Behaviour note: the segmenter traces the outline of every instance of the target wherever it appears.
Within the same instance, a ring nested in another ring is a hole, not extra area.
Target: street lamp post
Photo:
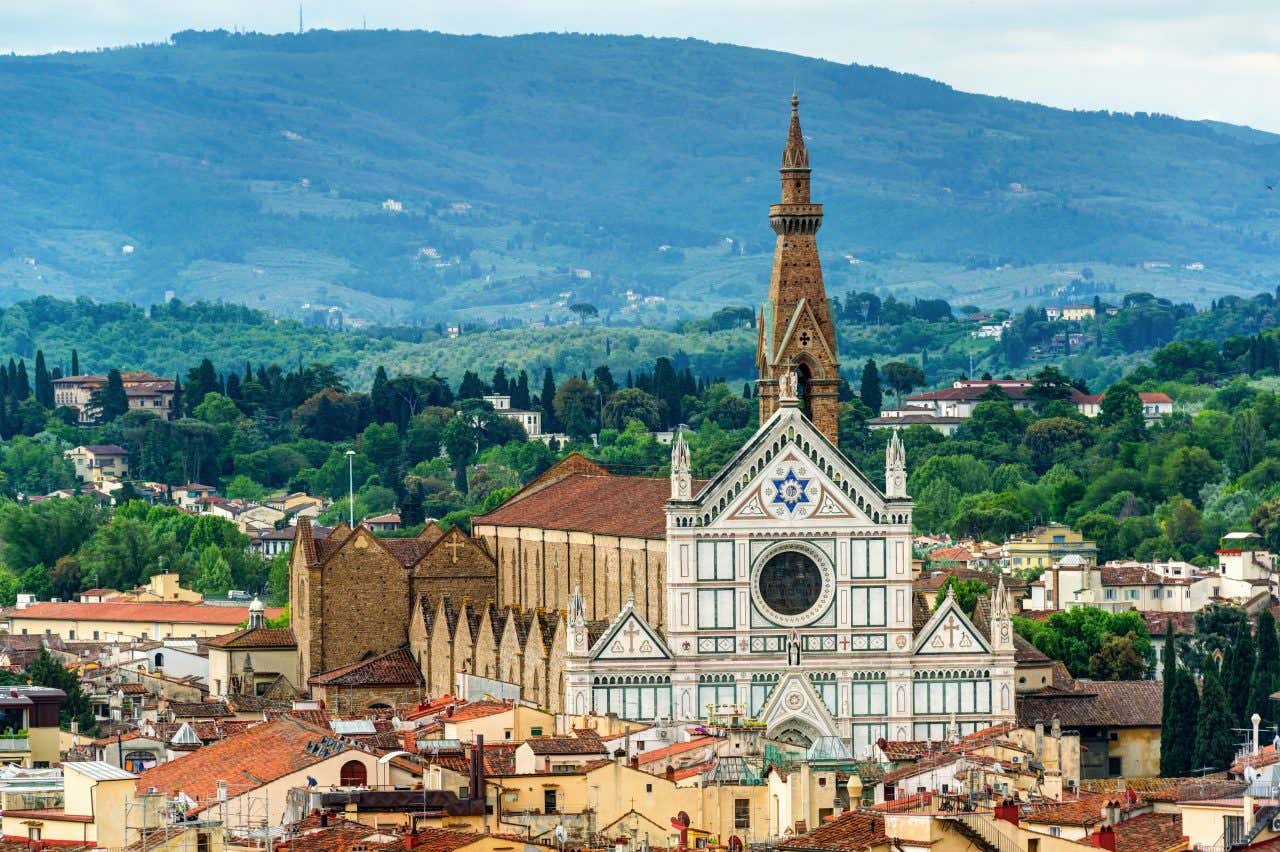
[[[349,515],[349,526],[354,530],[354,512],[353,479],[353,461],[356,454],[354,450],[348,449],[345,454],[348,460],[349,483],[348,493]]]

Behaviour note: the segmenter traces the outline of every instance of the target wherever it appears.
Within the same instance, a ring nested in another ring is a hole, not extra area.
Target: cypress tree
[[[81,376],[78,352],[74,347],[71,353],[71,363],[70,365],[71,375],[76,376]]]
[[[13,398],[15,402],[20,402],[28,398],[31,394],[31,387],[25,362],[25,359],[20,359],[17,365],[16,376],[13,381]]]
[[[1162,715],[1161,744],[1161,764],[1162,770],[1176,762],[1172,755],[1173,750],[1177,748],[1174,737],[1173,725],[1174,715],[1171,710],[1178,671],[1176,643],[1172,627],[1172,618],[1166,622],[1163,650]]]
[[[1196,719],[1195,744],[1191,770],[1196,773],[1203,770],[1218,771],[1229,767],[1235,754],[1235,745],[1233,741],[1231,712],[1218,668],[1211,655],[1205,657],[1200,703]]]
[[[38,402],[46,408],[52,409],[54,405],[54,394],[52,382],[42,350],[37,350],[35,365],[35,395]]]
[[[1168,777],[1185,777],[1190,773],[1192,761],[1192,747],[1195,737],[1199,706],[1199,696],[1194,679],[1187,669],[1179,667],[1176,673],[1170,709],[1172,720],[1168,764],[1162,763],[1162,774]]]
[[[556,387],[551,368],[545,368],[541,393],[539,399],[543,414],[542,419],[543,431],[548,434],[561,432],[561,427],[554,410],[554,399],[556,391]]]
[[[94,394],[99,421],[104,423],[113,421],[128,411],[128,398],[122,380],[120,372],[113,368],[108,373],[105,387]]]
[[[1231,650],[1231,665],[1227,666],[1224,659],[1223,672],[1224,688],[1227,694],[1233,720],[1237,726],[1245,723],[1250,715],[1249,706],[1252,673],[1256,663],[1256,657],[1254,641],[1247,623],[1241,625],[1235,645]]]
[[[393,416],[388,376],[384,367],[380,364],[376,369],[370,395],[370,399],[373,411],[374,420],[378,423],[385,423],[393,421]]]
[[[516,380],[512,385],[511,392],[511,407],[525,410],[529,410],[532,405],[527,371],[521,369]]]
[[[1255,712],[1262,716],[1264,728],[1277,721],[1272,706],[1270,696],[1280,688],[1280,677],[1277,673],[1280,666],[1280,644],[1277,640],[1275,619],[1268,609],[1263,609],[1258,616],[1256,628],[1256,657],[1251,677],[1249,695],[1246,711],[1249,715]]]
[[[881,382],[877,366],[873,359],[868,359],[863,368],[860,389],[860,399],[875,415],[879,415],[883,401]]]

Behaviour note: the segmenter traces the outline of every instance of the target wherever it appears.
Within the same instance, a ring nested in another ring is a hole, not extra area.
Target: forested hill
[[[961,92],[920,77],[760,50],[688,40],[566,35],[500,38],[417,32],[320,31],[279,36],[181,32],[169,44],[78,54],[0,58],[0,292],[8,301],[41,293],[156,302],[170,288],[185,300],[220,297],[295,315],[304,305],[339,306],[348,318],[439,321],[465,314],[530,321],[585,300],[617,318],[706,308],[760,298],[768,272],[767,206],[777,195],[776,173],[791,88],[798,81],[815,174],[815,196],[828,210],[822,242],[830,287],[889,288],[993,305],[1056,295],[1064,269],[1148,270],[1142,284],[1122,279],[1121,289],[1203,297],[1268,288],[1280,270],[1275,233],[1279,136],[1159,116],[1071,112]]]

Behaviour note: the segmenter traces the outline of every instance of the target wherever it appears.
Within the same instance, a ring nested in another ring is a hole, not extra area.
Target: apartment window
[[[545,814],[553,814],[557,812],[557,795],[558,791],[554,788],[546,788],[544,791],[544,807],[543,809]]]
[[[510,741],[513,735],[513,731],[510,729],[505,729],[503,735],[505,740]]]
[[[1223,816],[1223,840],[1225,848],[1229,848],[1242,842],[1244,833],[1244,820],[1243,816]]]
[[[75,630],[69,630],[68,633],[68,637],[70,640],[74,640],[76,638],[75,634]]]
[[[1113,588],[1104,589],[1104,600],[1116,600],[1116,590]]]
[[[1125,598],[1128,600],[1139,600],[1139,591],[1135,589],[1129,589],[1125,591]]]
[[[534,727],[530,729],[530,736],[537,737],[543,735],[543,729],[540,727]]]
[[[1122,757],[1108,757],[1108,773],[1109,777],[1123,777]]]
[[[470,797],[470,790],[469,785],[463,785],[458,788],[458,798],[464,800],[468,800]]]
[[[98,639],[99,641],[99,631],[95,630],[94,632],[93,630],[93,640],[97,641]]]
[[[646,793],[652,793],[653,788],[651,783],[647,784],[646,785]]]
[[[1049,832],[1050,836],[1055,837],[1061,837],[1062,833],[1061,826],[1054,825],[1049,827]]]
[[[736,798],[734,801],[734,823],[735,829],[748,829],[750,826],[750,800],[743,798]]]

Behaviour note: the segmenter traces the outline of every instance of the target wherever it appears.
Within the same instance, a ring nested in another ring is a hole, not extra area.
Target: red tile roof
[[[482,701],[469,702],[457,707],[451,715],[446,713],[440,718],[446,722],[452,722],[469,721],[503,713],[513,709],[513,705],[502,702]]]
[[[1127,805],[1124,793],[1096,794],[1082,793],[1076,798],[1060,802],[1048,801],[1031,805],[1029,812],[1022,817],[1025,822],[1053,825],[1092,826],[1104,821],[1103,812],[1110,802],[1120,803],[1122,811],[1132,809],[1132,805]]]
[[[64,602],[60,603],[43,602],[30,605],[21,610],[11,608],[7,614],[12,619],[30,619],[68,621],[108,621],[169,624],[214,624],[237,625],[248,620],[248,607],[175,602],[139,603],[105,601],[101,603]],[[269,608],[264,612],[268,619],[278,617],[284,610],[277,608]]]
[[[1146,813],[1118,823],[1113,827],[1116,843],[1115,852],[1162,852],[1181,845],[1184,837],[1182,827],[1182,814]]]
[[[166,762],[142,773],[135,784],[139,794],[153,787],[167,795],[178,790],[197,801],[197,809],[215,797],[217,780],[227,781],[228,796],[236,796],[325,760],[308,749],[309,744],[328,736],[336,745],[330,756],[350,751],[350,747],[332,739],[330,732],[288,717],[255,725],[238,735],[205,746],[178,759]]]
[[[777,845],[778,850],[796,850],[803,852],[810,850],[829,850],[833,852],[847,852],[886,842],[884,817],[877,815],[872,815],[856,811],[850,811],[806,834],[785,840]]]
[[[666,522],[663,508],[670,495],[670,484],[667,479],[632,476],[581,474],[574,473],[514,501],[509,501],[488,514],[471,519],[474,526],[530,527],[654,539],[665,538]]]
[[[378,685],[422,685],[424,680],[417,662],[407,648],[400,648],[385,654],[346,665],[311,677],[307,682],[312,685],[352,687]]]
[[[297,644],[292,628],[246,628],[237,631],[208,639],[206,645],[221,648],[294,648]]]
[[[535,755],[591,755],[600,754],[607,755],[608,749],[594,731],[580,730],[573,736],[554,736],[534,737],[527,739],[525,743]]]
[[[645,752],[639,756],[639,762],[641,766],[667,760],[673,757],[690,751],[712,747],[721,740],[717,737],[705,736]]]

